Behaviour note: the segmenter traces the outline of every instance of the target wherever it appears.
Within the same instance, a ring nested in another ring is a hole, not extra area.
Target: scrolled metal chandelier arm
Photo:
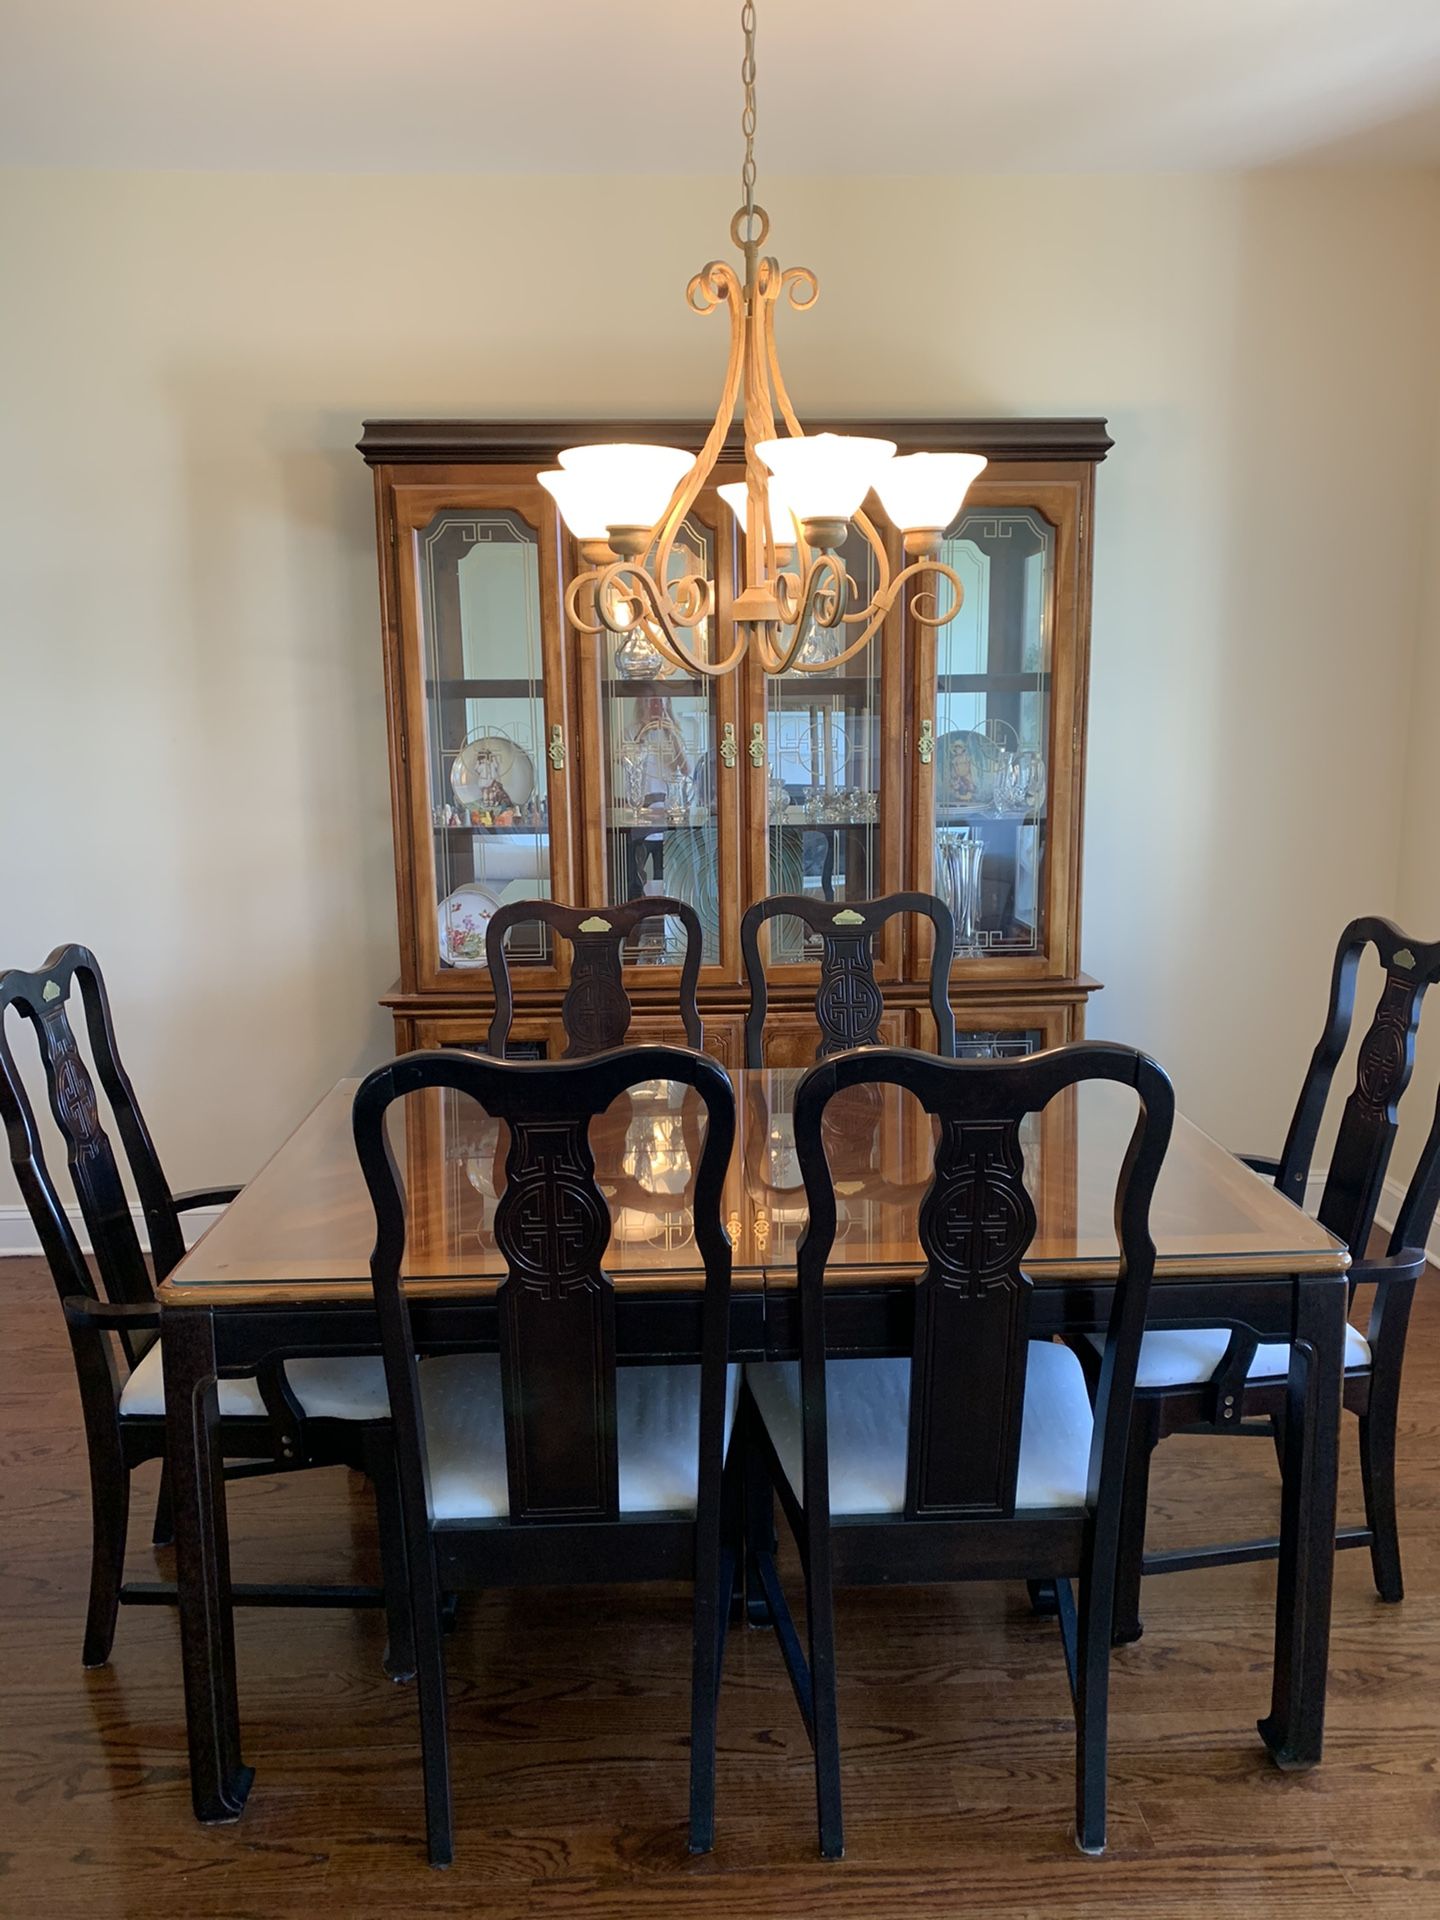
[[[940,611],[935,590],[917,593],[911,600],[909,611],[918,624],[929,627],[943,626],[954,618],[963,603],[963,586],[958,576],[948,565],[932,557],[925,557],[909,564],[896,574],[883,595],[877,594],[858,615],[866,624],[843,650],[827,660],[814,665],[795,661],[792,670],[797,672],[834,671],[864,648],[896,606],[906,585],[928,576],[948,583],[954,593],[951,603]]]

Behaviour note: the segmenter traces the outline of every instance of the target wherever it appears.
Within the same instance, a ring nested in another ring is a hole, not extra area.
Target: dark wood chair
[[[1359,961],[1372,945],[1385,971],[1380,998],[1358,1053],[1356,1082],[1343,1107],[1317,1218],[1350,1247],[1350,1289],[1375,1288],[1367,1335],[1347,1330],[1343,1403],[1357,1417],[1367,1525],[1338,1529],[1337,1547],[1369,1547],[1377,1593],[1393,1603],[1404,1597],[1394,1496],[1397,1410],[1410,1305],[1440,1193],[1440,1108],[1383,1258],[1368,1258],[1368,1246],[1397,1130],[1399,1103],[1410,1078],[1420,1009],[1426,989],[1440,978],[1440,943],[1413,942],[1388,920],[1368,916],[1351,922],[1338,941],[1324,1031],[1315,1047],[1280,1159],[1240,1155],[1298,1205],[1303,1204],[1319,1127],[1352,1024]],[[1151,1455],[1160,1441],[1174,1433],[1236,1433],[1272,1437],[1282,1460],[1289,1351],[1283,1342],[1258,1343],[1253,1332],[1212,1326],[1147,1332],[1140,1355],[1115,1622],[1117,1643],[1139,1638],[1141,1576],[1275,1557],[1277,1537],[1147,1554],[1144,1539]]]
[[[879,1044],[883,999],[873,968],[873,937],[880,927],[896,914],[913,913],[928,917],[935,927],[929,978],[930,1007],[937,1028],[937,1052],[947,1059],[955,1056],[955,1027],[947,994],[954,949],[953,915],[943,901],[929,893],[899,892],[868,902],[836,904],[804,895],[778,895],[751,904],[741,919],[740,942],[750,1000],[745,1030],[746,1067],[762,1067],[762,1038],[768,1003],[766,974],[759,947],[759,928],[781,915],[797,917],[821,942],[820,978],[815,1008],[820,1033],[816,1059],[857,1046]]]
[[[646,920],[672,916],[681,922],[687,939],[679,984],[679,1011],[688,1044],[698,1050],[704,1043],[696,992],[703,951],[703,932],[696,911],[687,903],[669,896],[649,896],[620,904],[595,908],[571,907],[541,899],[516,901],[499,908],[487,927],[486,957],[496,1004],[486,1044],[489,1054],[504,1059],[512,1023],[513,995],[505,948],[506,934],[517,924],[539,921],[572,944],[572,976],[560,1013],[568,1042],[563,1058],[577,1059],[624,1044],[633,1010],[623,981],[622,952],[625,940]]]
[[[699,1052],[651,1045],[625,1048],[574,1063],[506,1063],[450,1050],[407,1054],[368,1076],[356,1095],[353,1124],[360,1163],[374,1203],[378,1231],[371,1265],[393,1420],[417,1655],[428,1848],[432,1865],[450,1863],[452,1838],[440,1600],[442,1589],[689,1579],[695,1587],[689,1844],[697,1852],[712,1845],[716,1696],[741,1524],[739,1467],[724,1464],[739,1391],[739,1368],[727,1365],[731,1247],[722,1225],[722,1191],[735,1131],[734,1095],[723,1069]],[[705,1271],[699,1365],[617,1366],[614,1287],[603,1266],[612,1217],[594,1177],[590,1121],[641,1081],[680,1081],[696,1089],[707,1115],[690,1204]],[[493,1229],[508,1270],[497,1294],[500,1352],[417,1359],[412,1307],[398,1281],[406,1234],[405,1201],[383,1123],[392,1101],[434,1086],[457,1090],[509,1125],[510,1149]]]
[[[228,1204],[240,1189],[226,1186],[172,1194],[118,1052],[104,980],[92,953],[70,944],[52,952],[40,970],[0,972],[0,1105],[13,1166],[63,1306],[78,1380],[87,1441],[92,1513],[92,1570],[82,1661],[91,1668],[109,1660],[120,1603],[174,1604],[173,1583],[123,1581],[131,1472],[143,1462],[164,1458],[166,1425],[155,1283],[167,1276],[184,1252],[181,1218],[191,1209]],[[399,1514],[387,1429],[374,1425],[387,1413],[383,1367],[374,1356],[299,1359],[220,1383],[220,1443],[228,1459],[227,1478],[339,1463],[372,1472],[381,1502]],[[35,1030],[53,1116],[63,1137],[80,1217],[93,1250],[94,1273],[47,1164],[34,1111],[11,1048],[5,1017],[11,1009]],[[379,1604],[379,1588],[236,1585],[235,1599],[247,1604]],[[138,1194],[152,1254],[147,1263],[92,1078],[68,1015],[77,990],[94,1066]],[[412,1667],[403,1580],[392,1581],[398,1612],[392,1612],[388,1664],[398,1678]],[[163,1468],[152,1540],[167,1545],[171,1533],[167,1481]]]
[[[1148,1210],[1171,1132],[1174,1094],[1161,1068],[1134,1050],[1092,1042],[1011,1061],[944,1061],[913,1050],[866,1050],[833,1057],[810,1069],[795,1094],[795,1135],[810,1215],[797,1257],[801,1361],[747,1366],[742,1418],[747,1457],[747,1569],[769,1615],[814,1749],[821,1853],[838,1858],[843,1848],[833,1589],[845,1584],[1010,1579],[1053,1582],[1077,1723],[1077,1843],[1092,1854],[1105,1847],[1107,1709],[1112,1599],[1133,1385],[1154,1262]],[[932,1180],[917,1216],[926,1265],[916,1288],[912,1352],[907,1359],[838,1359],[827,1356],[825,1278],[838,1220],[822,1129],[826,1104],[842,1089],[879,1082],[906,1088],[938,1122]],[[1025,1182],[1019,1126],[1065,1088],[1088,1079],[1114,1080],[1137,1090],[1141,1109],[1117,1182],[1116,1221],[1121,1260],[1094,1414],[1080,1363],[1067,1346],[1027,1338],[1031,1284],[1022,1266],[1037,1220]],[[777,1493],[799,1548],[806,1589],[809,1657],[804,1656],[775,1571],[772,1500]]]

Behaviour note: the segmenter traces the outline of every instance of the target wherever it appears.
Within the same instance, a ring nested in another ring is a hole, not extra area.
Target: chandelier
[[[868,645],[908,584],[916,584],[909,611],[923,625],[940,626],[955,616],[963,593],[958,576],[938,558],[941,540],[986,460],[974,454],[917,452],[900,457],[889,439],[827,433],[806,436],[787,394],[775,346],[775,309],[784,300],[797,312],[813,306],[819,292],[815,273],[761,255],[770,219],[755,200],[755,6],[743,4],[743,199],[729,230],[743,258],[743,277],[728,263],[712,259],[689,282],[686,302],[698,315],[729,308],[731,346],[721,399],[699,457],[683,449],[641,444],[588,445],[560,452],[560,469],[539,474],[577,543],[584,568],[567,587],[567,611],[577,629],[611,633],[653,660],[653,673],[670,666],[694,675],[719,676],[734,670],[752,647],[765,673],[833,671]],[[722,660],[692,638],[714,610],[714,584],[689,571],[671,573],[671,553],[686,516],[722,456],[738,399],[742,410],[746,479],[718,489],[745,531],[743,581],[731,605],[735,644]],[[864,605],[840,552],[854,528],[874,554],[875,588]],[[909,563],[893,575],[885,542],[861,507],[872,488],[901,534]],[[949,585],[949,605],[938,607],[940,581]],[[828,645],[814,645],[817,629],[830,633]]]

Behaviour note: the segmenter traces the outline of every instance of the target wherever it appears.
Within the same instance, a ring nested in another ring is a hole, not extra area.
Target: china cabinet
[[[699,424],[367,422],[358,448],[374,472],[402,976],[388,997],[398,1048],[483,1042],[492,1004],[483,958],[485,925],[498,904],[529,896],[587,905],[664,893],[692,903],[704,929],[699,995],[708,1049],[738,1066],[747,999],[737,933],[745,905],[769,893],[806,893],[838,905],[905,888],[941,892],[958,924],[951,992],[962,1054],[1022,1053],[1079,1036],[1092,981],[1080,971],[1080,868],[1094,472],[1111,443],[1100,420],[868,423],[900,445],[974,450],[990,459],[940,550],[965,586],[962,604],[944,625],[929,627],[902,601],[868,649],[826,671],[838,643],[821,627],[806,636],[801,657],[819,670],[768,678],[754,658],[714,679],[667,666],[640,634],[582,633],[566,619],[565,587],[584,567],[538,475],[569,445],[608,438],[699,445]],[[714,610],[695,635],[701,659],[727,655],[739,539],[733,513],[710,486],[695,501],[669,565],[714,581]],[[786,1066],[813,1057],[816,957],[798,921],[770,925],[767,1063]],[[558,1056],[568,957],[538,923],[510,934],[515,1053]],[[637,1038],[684,1040],[674,1001],[683,944],[680,927],[658,916],[636,929],[624,956]],[[876,942],[875,967],[887,999],[886,1040],[929,1046],[927,925],[894,922]],[[875,559],[855,536],[842,551],[864,602]],[[901,541],[872,500],[867,507],[898,566]],[[714,483],[744,476],[738,436]]]

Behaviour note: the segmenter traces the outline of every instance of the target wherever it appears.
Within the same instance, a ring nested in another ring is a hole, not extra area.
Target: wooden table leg
[[[164,1309],[162,1319],[167,1431],[167,1457],[173,1502],[178,1601],[193,1809],[198,1820],[211,1824],[237,1820],[242,1812],[254,1773],[241,1759],[223,1463],[218,1438],[218,1398],[213,1319],[209,1308]]]
[[[1347,1288],[1343,1276],[1297,1278],[1285,1424],[1284,1467],[1271,1713],[1257,1725],[1278,1766],[1301,1771],[1319,1764],[1322,1752],[1333,1574]]]

